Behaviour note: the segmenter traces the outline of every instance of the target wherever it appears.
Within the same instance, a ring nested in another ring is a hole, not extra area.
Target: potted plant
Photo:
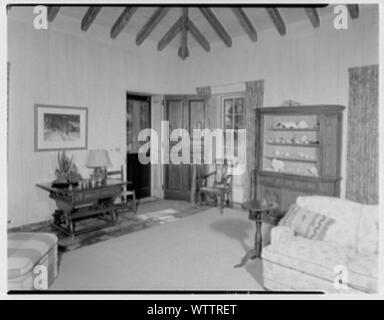
[[[79,182],[82,178],[78,171],[76,164],[74,162],[74,157],[69,158],[64,151],[58,154],[58,167],[55,171],[56,179],[53,184],[53,187],[58,187],[65,188],[71,185],[75,187],[79,184]]]

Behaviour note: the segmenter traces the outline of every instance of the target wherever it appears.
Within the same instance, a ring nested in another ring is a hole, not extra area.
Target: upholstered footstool
[[[8,290],[32,290],[47,289],[52,284],[58,273],[57,266],[58,262],[57,251],[57,236],[53,234],[49,233],[19,232],[14,233],[8,233]]]

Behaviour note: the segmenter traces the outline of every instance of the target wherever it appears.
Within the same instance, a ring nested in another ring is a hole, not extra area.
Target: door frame
[[[184,105],[183,108],[184,108],[186,103],[188,115],[188,124],[187,124],[190,137],[192,137],[191,129],[191,110],[189,106],[190,101],[199,100],[203,100],[205,104],[204,107],[204,127],[206,126],[207,116],[207,101],[204,97],[196,95],[190,94],[179,94],[171,95],[173,94],[168,94],[163,96],[163,116],[164,120],[168,121],[168,110],[167,101],[172,99],[177,100],[183,100]],[[167,169],[167,165],[163,164],[163,176],[162,180],[163,192],[163,198],[166,199],[166,186],[168,170]],[[191,182],[192,176],[192,167],[193,166],[189,165],[188,176],[189,182]],[[182,200],[190,201],[190,189],[188,189],[188,197],[185,195]],[[177,200],[177,197],[172,198]],[[184,114],[181,116],[184,117]]]
[[[168,176],[169,172],[167,164],[163,164],[163,183],[162,181],[163,189],[163,195],[164,199],[186,200],[190,197],[187,194],[179,196],[178,194],[172,194],[172,192],[166,192],[167,188],[166,189],[166,184],[168,180]],[[175,95],[164,95],[163,99],[164,103],[163,102],[164,108],[164,117],[165,121],[169,121],[168,108],[167,101],[170,100],[181,100],[183,101],[182,112],[182,119],[185,117],[184,112],[185,104],[187,100],[187,95],[177,94]],[[188,111],[188,132],[190,129],[190,116]],[[188,172],[188,180],[190,180],[190,172]]]
[[[142,101],[148,101],[149,105],[149,128],[152,128],[152,96],[151,94],[135,92],[126,90],[126,94],[125,99],[125,115],[127,112],[127,107],[128,99],[131,98]],[[148,168],[149,172],[149,197],[153,196],[152,195],[152,172],[151,163]],[[126,150],[125,153],[124,169],[126,176],[127,174],[127,170],[128,170],[127,166],[128,156],[127,158],[128,150]],[[127,128],[125,124],[125,136],[127,136]],[[127,140],[126,142],[126,148],[127,146]]]

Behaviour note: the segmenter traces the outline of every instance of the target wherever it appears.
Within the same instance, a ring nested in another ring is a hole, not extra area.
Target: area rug
[[[73,238],[58,230],[52,227],[50,223],[44,223],[26,226],[12,230],[15,232],[48,232],[55,233],[58,237],[58,244],[59,254],[77,249],[124,235],[130,233],[135,232],[162,224],[172,222],[182,218],[203,211],[205,207],[198,208],[196,205],[185,201],[167,200],[156,200],[141,202],[135,215],[132,211],[119,211],[119,220],[117,224],[111,225],[98,230],[80,234]],[[76,230],[94,227],[106,222],[96,218],[81,220],[76,225]]]
[[[189,215],[170,223],[162,224],[74,250],[63,254],[59,268],[59,275],[50,289],[55,290],[125,290],[137,292],[148,292],[168,290],[196,291],[217,290],[221,292],[238,291],[257,291],[263,289],[262,274],[262,262],[257,259],[249,261],[244,268],[234,268],[241,260],[244,255],[253,245],[254,233],[254,224],[247,219],[247,213],[240,210],[225,208],[222,216],[215,207],[205,211]]]
[[[163,223],[178,220],[176,214],[180,213],[176,210],[172,208],[167,208],[169,209],[159,210],[152,212],[141,214],[136,217],[139,219],[145,221],[145,220],[156,219],[161,223]]]

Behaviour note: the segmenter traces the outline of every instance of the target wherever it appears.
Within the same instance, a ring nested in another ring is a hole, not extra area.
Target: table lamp
[[[108,167],[112,166],[112,164],[107,150],[100,149],[102,150],[90,150],[88,156],[87,163],[86,161],[86,166],[89,168],[94,168],[94,176],[96,180],[100,180],[103,184],[106,180],[106,167]]]

